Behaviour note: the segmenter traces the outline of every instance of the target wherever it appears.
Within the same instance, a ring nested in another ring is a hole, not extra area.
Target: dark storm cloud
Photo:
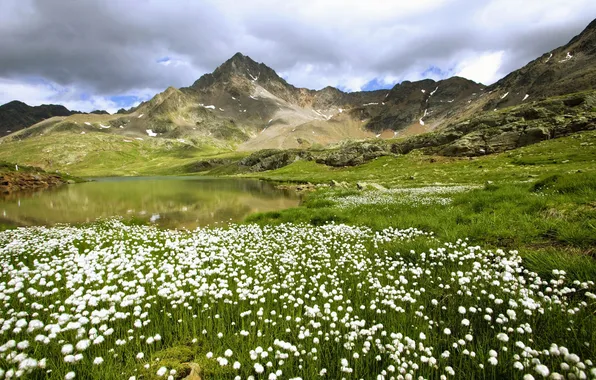
[[[142,89],[161,90],[168,86],[188,86],[202,74],[211,71],[239,50],[285,74],[289,82],[301,86],[316,88],[333,85],[355,90],[375,78],[390,81],[419,78],[430,67],[439,68],[433,72],[456,73],[464,63],[494,52],[502,52],[502,60],[485,77],[493,80],[562,44],[581,31],[596,14],[596,3],[586,0],[526,0],[523,4],[513,0],[474,1],[454,0],[432,0],[362,3],[354,0],[298,1],[253,0],[244,2],[228,0],[179,1],[135,0],[116,1],[98,0],[71,1],[65,0],[4,0],[3,12],[0,16],[0,96],[3,82],[10,81],[11,86],[0,99],[12,97],[7,92],[26,85],[34,78],[77,90],[66,91],[71,97],[86,93],[96,96],[124,95]],[[159,64],[166,57],[171,59],[170,65]]]
[[[190,84],[200,66],[194,67],[190,66],[184,70],[166,70],[156,62],[159,58],[177,52],[191,53],[207,57],[229,39],[225,34],[227,28],[216,10],[205,7],[205,11],[193,13],[192,17],[181,18],[181,13],[173,13],[161,8],[146,9],[152,5],[148,2],[137,2],[135,7],[125,1],[126,7],[115,7],[113,2],[89,1],[52,1],[40,0],[31,3],[33,14],[17,16],[22,18],[11,29],[1,28],[2,35],[7,38],[0,38],[0,76],[6,77],[25,76],[39,76],[63,85],[83,83],[102,93],[119,92],[136,87],[161,87]],[[208,58],[198,63],[215,64]],[[205,36],[217,36],[217,38],[205,38]]]

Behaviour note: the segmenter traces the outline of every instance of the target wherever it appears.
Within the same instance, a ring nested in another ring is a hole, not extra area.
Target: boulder
[[[375,183],[369,183],[368,186],[373,189],[381,191],[383,191],[388,190],[385,187],[379,184]]]
[[[221,166],[229,164],[234,162],[230,159],[213,158],[208,160],[198,161],[190,164],[185,167],[188,172],[196,172],[207,171],[215,168]]]
[[[356,185],[359,190],[366,190],[371,189],[380,191],[384,191],[387,189],[381,185],[376,183],[358,182],[357,181]]]
[[[310,152],[302,150],[265,150],[256,152],[240,160],[239,165],[248,168],[249,171],[258,172],[277,169],[288,165],[299,160],[312,160],[313,156]]]
[[[519,147],[528,145],[536,143],[550,138],[550,130],[545,127],[536,127],[532,128],[529,128],[525,130],[523,134],[519,138],[517,146]]]
[[[487,149],[483,134],[479,132],[473,132],[469,134],[442,148],[439,152],[441,155],[450,156],[474,156],[484,154],[479,151],[483,150],[486,151]]]
[[[487,150],[489,153],[493,153],[502,152],[508,150],[514,149],[518,146],[518,142],[520,138],[521,133],[515,130],[501,133],[493,136],[487,139],[486,144],[488,148]]]

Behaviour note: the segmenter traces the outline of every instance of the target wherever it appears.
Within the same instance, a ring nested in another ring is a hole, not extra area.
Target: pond
[[[195,177],[117,177],[97,179],[91,182],[64,186],[30,194],[17,194],[0,200],[0,225],[19,226],[44,225],[52,225],[60,223],[81,223],[92,222],[98,219],[117,217],[151,223],[167,228],[182,228],[193,229],[199,226],[215,226],[240,221],[252,213],[278,210],[298,206],[299,198],[294,192],[277,189],[273,184],[257,180],[243,179],[230,179]]]

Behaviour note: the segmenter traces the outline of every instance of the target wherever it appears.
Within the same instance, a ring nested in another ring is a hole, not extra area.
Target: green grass
[[[270,378],[269,374],[281,369],[284,378],[316,379],[324,368],[328,378],[376,379],[378,374],[405,361],[413,377],[436,378],[454,368],[455,378],[522,378],[525,373],[536,373],[531,358],[514,358],[524,352],[515,342],[525,343],[552,372],[558,371],[566,355],[543,354],[554,343],[579,356],[586,374],[593,370],[596,356],[596,320],[594,316],[593,283],[574,283],[573,274],[526,272],[516,253],[475,248],[469,240],[445,241],[417,231],[373,231],[367,228],[296,225],[264,226],[244,225],[198,231],[167,231],[145,226],[129,226],[113,221],[85,226],[30,229],[0,233],[0,283],[5,284],[2,315],[11,327],[5,333],[15,344],[1,342],[12,351],[17,343],[28,341],[18,352],[47,361],[44,369],[35,368],[26,378],[63,380],[69,371],[84,379],[157,379],[176,370],[172,378],[179,380],[188,374],[189,362],[200,365],[205,379]],[[28,319],[51,325],[58,318],[81,325],[55,324],[52,334],[41,328],[26,328]],[[88,347],[75,349],[72,355],[81,353],[80,362],[62,352],[64,346],[88,339]],[[0,369],[15,368],[8,355],[0,355]],[[492,349],[498,353],[498,363],[495,367],[487,362]],[[518,360],[527,367],[524,371],[514,370],[513,363]],[[256,374],[254,363],[265,365],[265,373]],[[353,371],[350,375],[341,369],[342,358]],[[228,360],[226,365],[217,364],[216,358]],[[506,330],[507,342],[497,337]],[[92,364],[97,357],[104,359],[101,364]],[[576,260],[573,265],[581,268],[583,263]],[[549,257],[559,261],[567,256]],[[163,366],[165,375],[156,375]],[[436,365],[426,363],[432,357]],[[92,342],[101,335],[102,342]]]
[[[351,190],[323,190],[306,196],[303,207],[251,216],[247,221],[265,224],[299,221],[319,225],[330,221],[371,226],[377,229],[393,226],[400,227],[411,226],[436,233],[440,238],[448,240],[467,237],[477,244],[520,250],[530,269],[546,274],[555,267],[566,267],[576,278],[596,278],[596,262],[594,258],[596,241],[596,132],[586,132],[544,142],[512,151],[473,159],[461,158],[430,157],[417,153],[395,157],[382,157],[361,166],[336,169],[310,162],[298,162],[274,171],[247,174],[252,177],[285,182],[299,182],[326,183],[332,180],[349,182]],[[413,205],[397,203],[393,205],[364,205],[347,209],[338,208],[330,199],[358,194],[353,184],[366,181],[379,183],[391,187],[417,187],[442,184],[459,184],[482,185],[483,189],[452,195],[453,202],[448,205]]]
[[[238,156],[237,153],[210,145],[191,145],[173,140],[145,138],[141,141],[134,138],[103,133],[88,133],[80,136],[65,132],[29,138],[21,141],[4,142],[0,146],[0,159],[24,165],[36,166],[49,171],[59,171],[83,177],[146,175],[173,175],[186,173],[186,165],[205,158],[218,157]]]
[[[430,231],[447,240],[466,237],[479,244],[522,250],[530,257],[538,252],[545,256],[571,253],[575,257],[579,255],[588,267],[595,268],[594,260],[589,256],[593,255],[596,242],[596,132],[585,132],[563,138],[546,141],[509,152],[472,159],[460,158],[430,157],[417,153],[394,157],[382,157],[361,166],[337,169],[310,162],[299,161],[281,169],[262,173],[252,173],[246,175],[275,181],[325,183],[332,180],[349,182],[350,190],[323,190],[307,196],[303,207],[284,211],[254,215],[248,220],[262,224],[299,221],[317,224],[332,221],[371,226],[378,229],[388,226],[411,226]],[[359,181],[375,182],[391,187],[418,187],[441,184],[459,184],[480,185],[484,188],[451,196],[454,201],[448,205],[419,205],[399,204],[379,206],[364,205],[348,209],[337,208],[330,199],[358,194],[354,184]],[[570,261],[558,260],[553,261],[564,264]]]
[[[577,273],[575,269],[584,267],[583,272],[596,276],[596,263],[593,258],[596,239],[596,172],[587,172],[549,176],[535,183],[506,183],[486,185],[482,188],[452,195],[452,202],[446,205],[397,203],[382,205],[357,205],[348,208],[338,207],[334,200],[359,193],[355,190],[323,190],[307,195],[302,207],[273,212],[252,215],[246,221],[263,225],[292,222],[304,222],[316,225],[332,222],[371,226],[377,230],[391,226],[400,228],[411,227],[434,232],[439,238],[450,241],[460,238],[468,238],[475,244],[486,246],[520,250],[524,256],[532,258],[528,264],[530,269],[543,272],[556,267],[573,268],[569,273]],[[575,260],[560,260],[571,255]],[[578,278],[590,278],[578,273]],[[541,256],[546,259],[538,260]]]
[[[207,379],[233,379],[236,374],[261,379],[279,367],[285,377],[317,378],[322,367],[328,369],[327,378],[373,378],[390,364],[396,364],[386,345],[396,346],[397,332],[417,342],[414,348],[401,351],[398,358],[421,365],[415,377],[438,378],[450,366],[455,369],[455,378],[522,378],[526,372],[538,376],[528,358],[525,371],[512,370],[519,341],[541,353],[555,343],[586,360],[596,360],[595,303],[585,291],[594,292],[596,231],[596,132],[587,132],[504,153],[470,160],[424,156],[418,153],[395,157],[384,157],[357,167],[334,169],[311,162],[298,162],[272,172],[243,174],[276,181],[325,183],[333,180],[350,182],[350,189],[325,188],[306,195],[300,208],[251,215],[243,225],[197,232],[165,231],[151,227],[110,222],[79,226],[9,231],[0,234],[0,283],[7,284],[2,318],[14,320],[30,315],[33,303],[42,304],[36,317],[50,324],[59,312],[74,315],[101,307],[135,315],[103,322],[116,329],[103,344],[89,346],[79,364],[64,363],[61,345],[80,341],[76,331],[63,331],[48,344],[34,343],[35,332],[8,330],[16,342],[29,339],[31,346],[23,350],[35,358],[47,357],[51,374],[37,369],[32,378],[63,379],[66,372],[75,371],[78,378],[119,379],[134,374],[143,379],[156,379],[159,368],[176,369],[176,380],[188,374],[188,362],[198,363]],[[143,142],[130,144],[88,135],[86,143],[103,143],[104,152],[91,153],[72,164],[75,173],[130,173],[174,173],[194,161],[214,157],[239,159],[240,155]],[[370,205],[342,200],[374,199],[385,193],[355,190],[357,181],[377,182],[390,187],[418,188],[437,184],[474,184],[472,191],[415,197],[393,193],[395,201]],[[23,163],[51,157],[63,163],[76,149],[37,153],[35,144],[21,146]],[[400,239],[376,239],[374,233],[389,228],[415,228],[431,235]],[[275,339],[294,344],[301,353],[280,363]],[[14,278],[35,289],[46,291],[39,279],[47,277],[57,291],[46,295],[16,287]],[[537,354],[552,371],[558,371],[565,356]],[[519,305],[530,297],[540,303],[543,312],[526,313]],[[362,226],[365,233],[333,229],[330,223]],[[252,368],[255,362],[272,362],[272,369],[259,376]],[[327,305],[331,312],[307,317],[307,307]],[[267,358],[250,359],[252,349],[273,347]],[[234,351],[227,366],[221,366],[213,359],[224,356],[226,348]],[[355,376],[340,372],[339,360],[347,359]],[[234,163],[208,173],[237,174]],[[96,306],[87,304],[87,295],[100,296],[111,293]],[[501,323],[496,320],[514,308],[518,318]],[[421,354],[437,359],[437,368],[421,363]],[[487,364],[492,349],[498,352],[499,366]],[[508,344],[495,339],[498,331],[508,331]],[[474,339],[455,349],[452,345],[469,334]],[[0,355],[0,369],[14,365]],[[145,327],[134,327],[135,319],[149,321]],[[96,356],[106,360],[100,367],[91,363]],[[162,336],[158,342],[146,343],[156,332]],[[432,348],[430,355],[421,351],[417,343]],[[230,367],[236,359],[242,366],[237,372]],[[503,279],[510,266],[515,279]],[[304,339],[303,332],[322,333]],[[134,301],[131,305],[121,301],[125,295]],[[83,336],[101,323],[87,326]],[[475,353],[475,359],[464,353],[464,348]],[[564,304],[551,303],[551,294]],[[417,299],[413,304],[403,299],[407,296]],[[365,341],[372,343],[370,352],[365,350]],[[366,331],[356,325],[365,320]],[[562,278],[554,269],[567,272]],[[465,306],[465,317],[458,309]],[[473,278],[469,284],[459,280]],[[482,317],[491,314],[489,323]]]
[[[372,181],[392,187],[409,187],[436,184],[481,184],[487,181],[504,183],[534,180],[547,174],[559,174],[580,170],[587,171],[596,171],[596,132],[591,131],[576,134],[568,137],[550,140],[504,153],[474,158],[451,158],[425,155],[415,151],[409,154],[392,157],[381,157],[363,165],[345,168],[334,168],[308,161],[299,161],[280,169],[261,173],[251,173],[246,175],[269,180],[280,181],[325,183],[331,180],[352,182],[363,181]]]

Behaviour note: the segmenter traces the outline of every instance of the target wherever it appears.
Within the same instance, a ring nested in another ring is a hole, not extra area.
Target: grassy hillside
[[[0,160],[3,160],[40,167],[47,170],[57,170],[64,171],[77,176],[108,176],[180,174],[184,172],[184,166],[206,156],[216,157],[234,154],[209,145],[197,146],[168,139],[153,139],[147,138],[140,140],[102,133],[90,133],[75,136],[70,133],[65,132],[30,138],[20,141],[13,141],[5,142],[0,145]]]
[[[391,187],[407,187],[437,184],[481,184],[488,180],[496,182],[531,181],[547,174],[561,174],[579,170],[592,172],[596,171],[596,132],[590,131],[558,139],[549,140],[533,145],[503,153],[478,157],[447,157],[423,155],[415,151],[410,154],[390,157],[380,157],[363,165],[343,168],[334,168],[309,161],[298,161],[280,169],[268,172],[245,174],[250,176],[268,180],[302,182],[325,183],[331,180],[352,182],[361,181],[373,181]]]

